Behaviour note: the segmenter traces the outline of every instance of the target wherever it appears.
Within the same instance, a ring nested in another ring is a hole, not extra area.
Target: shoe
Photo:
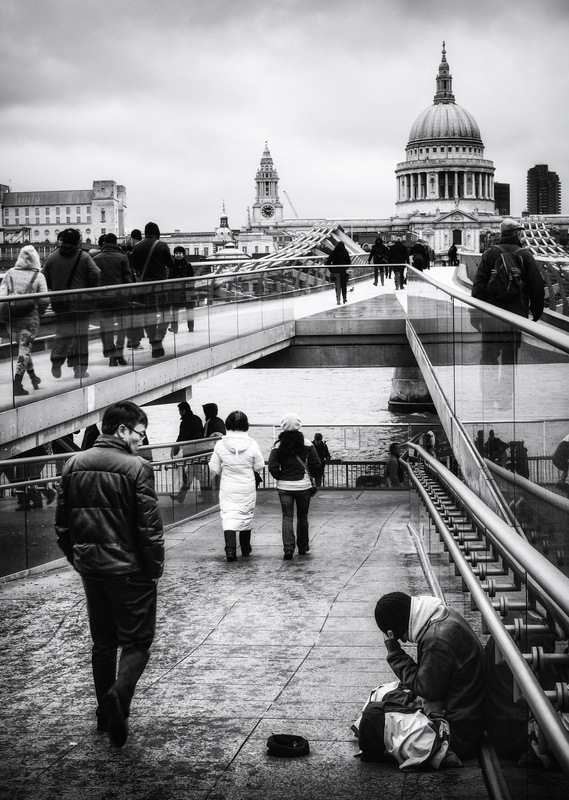
[[[107,731],[110,740],[113,745],[118,748],[123,747],[126,742],[128,735],[128,723],[123,711],[119,696],[112,687],[107,693],[104,699],[104,706],[108,720]]]
[[[194,322],[188,322],[187,324],[189,333],[194,331]]]
[[[304,548],[299,548],[298,553],[299,551],[299,555],[304,555],[308,553],[310,549],[309,545],[308,545]]]
[[[293,553],[289,551],[288,551],[284,553],[283,558],[285,560],[292,560],[293,558]]]
[[[21,375],[20,377],[20,381],[14,380],[13,385],[13,396],[23,396],[30,395],[28,391],[23,388],[21,381]]]
[[[39,389],[39,386],[41,382],[41,380],[34,372],[30,371],[28,373],[32,382],[32,383],[34,390],[35,390]]]
[[[379,285],[378,284],[378,283],[374,281],[373,284],[375,286]]]
[[[163,347],[158,347],[153,349],[151,354],[152,358],[159,358],[164,356],[165,354]]]
[[[341,303],[338,299],[337,304],[339,307],[341,304]]]
[[[61,365],[57,364],[54,362],[52,362],[51,371],[53,377],[57,378],[61,378]]]
[[[122,356],[117,356],[116,359],[118,365],[120,366],[124,366],[128,365],[128,363],[126,359]]]
[[[169,326],[168,331],[176,334],[177,332],[178,334],[178,323],[173,323]]]
[[[89,378],[89,374],[86,369],[86,368],[80,367],[82,368],[74,368],[74,377],[77,379]]]
[[[115,357],[110,357],[109,360],[109,367],[113,367],[118,366],[118,359]]]
[[[55,498],[57,494],[55,490],[51,489],[47,489],[46,491],[46,495],[47,505],[51,504]]]

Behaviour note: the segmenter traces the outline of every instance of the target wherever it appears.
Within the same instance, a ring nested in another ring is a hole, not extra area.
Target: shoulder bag
[[[303,467],[306,473],[309,478],[311,483],[311,487],[310,492],[311,496],[314,496],[318,491],[315,480],[308,470],[307,464],[308,462],[308,457],[305,463],[300,459],[298,455],[295,455],[295,457]]]
[[[33,299],[19,301],[17,300],[10,300],[2,303],[0,310],[0,324],[7,325],[10,318],[15,319],[21,318],[27,316],[32,313],[36,305],[36,301]],[[34,274],[29,284],[24,291],[17,294],[27,294],[32,291],[34,282],[36,278],[38,270],[34,270]],[[10,294],[14,295],[14,285],[12,276],[10,276],[11,286]]]

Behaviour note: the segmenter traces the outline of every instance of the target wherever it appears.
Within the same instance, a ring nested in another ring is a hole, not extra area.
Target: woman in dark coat
[[[281,433],[270,454],[268,464],[270,474],[275,478],[282,510],[282,532],[284,555],[284,560],[291,560],[297,543],[299,555],[305,555],[309,550],[309,531],[308,516],[311,494],[311,482],[310,475],[316,475],[320,467],[320,460],[312,443],[304,437],[300,430],[301,424],[300,420],[294,413],[287,413],[281,421]],[[294,512],[295,504],[297,517],[297,540],[294,534]]]
[[[347,288],[349,275],[348,268],[351,263],[350,256],[343,242],[339,242],[325,262],[330,267],[329,271],[336,284],[336,293],[337,305],[341,305],[341,297],[346,304],[347,300]]]

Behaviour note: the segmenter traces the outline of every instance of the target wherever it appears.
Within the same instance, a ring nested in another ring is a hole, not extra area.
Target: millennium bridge
[[[388,789],[402,797],[545,797],[566,795],[569,770],[569,486],[553,456],[568,433],[569,342],[566,289],[569,260],[538,227],[525,232],[544,275],[549,306],[537,324],[470,298],[469,289],[479,256],[464,252],[458,269],[439,267],[423,273],[409,267],[405,291],[373,286],[366,255],[339,229],[321,226],[278,254],[255,262],[212,264],[212,271],[193,279],[61,293],[89,320],[89,373],[77,379],[64,365],[60,379],[50,376],[50,351],[55,325],[48,310],[35,345],[34,362],[42,383],[23,394],[13,392],[14,348],[9,334],[0,345],[1,512],[2,694],[4,726],[0,783],[7,796],[255,798],[378,796]],[[381,460],[327,464],[324,485],[311,506],[311,560],[286,566],[279,559],[279,513],[267,470],[259,493],[254,554],[232,571],[219,554],[217,498],[206,467],[213,440],[188,443],[183,456],[171,457],[172,442],[152,442],[148,449],[166,528],[167,565],[159,596],[163,613],[127,749],[113,754],[94,732],[90,685],[88,632],[80,584],[53,542],[53,495],[63,463],[73,451],[68,434],[98,423],[108,404],[128,397],[142,405],[191,399],[191,386],[229,369],[260,364],[300,368],[394,366],[405,376],[421,376],[436,414],[426,422],[400,423],[397,438],[404,442],[404,491],[383,487]],[[372,615],[376,597],[391,590],[436,594],[467,616],[483,643],[493,642],[488,688],[497,687],[534,728],[533,758],[520,765],[498,755],[490,736],[479,760],[449,774],[403,774],[386,765],[359,764],[347,733],[370,689],[390,676]],[[171,326],[158,359],[147,349],[129,349],[123,364],[111,366],[102,353],[97,309],[109,291],[121,297],[114,323],[129,335],[149,322],[140,293],[161,290],[165,305],[151,313]],[[353,255],[352,279],[357,288],[348,304],[337,307],[324,262],[328,250],[343,239]],[[262,750],[267,734],[293,730],[312,740],[310,758],[275,764]],[[182,472],[189,463],[196,478],[183,504],[176,501]],[[488,446],[493,430],[508,447],[496,459]],[[185,323],[189,297],[194,301],[192,332]],[[424,437],[427,428],[436,434],[436,455]]]

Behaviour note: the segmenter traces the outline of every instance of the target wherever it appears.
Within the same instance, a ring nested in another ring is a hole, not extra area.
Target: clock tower
[[[283,207],[278,194],[278,184],[279,178],[274,166],[272,157],[268,148],[267,141],[265,147],[255,181],[256,185],[256,197],[252,209],[252,226],[270,226],[283,221]]]

